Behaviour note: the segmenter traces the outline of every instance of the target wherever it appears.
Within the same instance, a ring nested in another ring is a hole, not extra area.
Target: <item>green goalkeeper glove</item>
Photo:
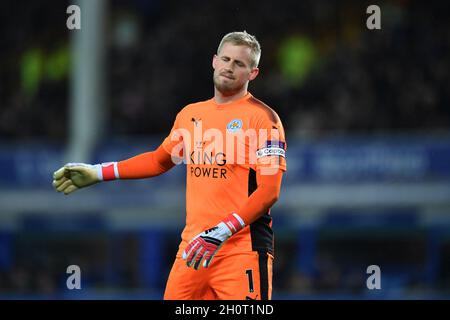
[[[117,167],[117,162],[110,162],[112,163],[96,164],[94,165],[82,163],[68,163],[53,173],[53,186],[58,192],[62,192],[67,195],[77,190],[97,183],[101,181],[112,180],[118,178]]]

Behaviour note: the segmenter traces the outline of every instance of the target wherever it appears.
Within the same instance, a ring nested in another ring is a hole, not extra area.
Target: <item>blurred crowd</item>
[[[226,2],[180,1],[109,1],[107,44],[107,131],[110,135],[167,134],[178,111],[188,103],[210,98],[213,94],[211,59],[222,36],[229,31],[244,30],[256,35],[262,45],[261,74],[250,86],[250,91],[275,109],[281,117],[290,136],[307,136],[334,133],[384,133],[404,131],[437,131],[449,129],[450,117],[449,99],[450,33],[448,18],[441,2],[423,2],[403,0],[381,2],[381,30],[366,29],[367,5],[359,1],[304,1],[284,0],[275,7],[270,1]],[[57,5],[50,1],[21,4],[9,1],[1,3],[2,40],[0,54],[0,136],[3,140],[44,139],[64,141],[68,133],[68,112],[70,104],[70,32],[65,27],[67,0]]]

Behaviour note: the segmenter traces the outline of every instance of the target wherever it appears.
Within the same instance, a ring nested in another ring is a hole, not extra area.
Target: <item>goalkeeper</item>
[[[103,181],[147,178],[159,175],[169,170],[182,160],[187,166],[186,209],[186,224],[182,234],[182,239],[166,285],[164,299],[223,299],[230,300],[253,299],[272,299],[272,271],[274,247],[270,209],[279,197],[283,173],[286,169],[285,155],[286,145],[282,123],[274,111],[247,91],[249,82],[257,77],[261,48],[255,37],[245,32],[232,32],[224,36],[212,61],[214,89],[214,97],[208,100],[187,105],[178,113],[171,132],[156,150],[137,155],[127,160],[98,164],[68,163],[54,173],[53,185],[57,191],[70,194],[77,190]],[[241,132],[250,133],[242,137]]]

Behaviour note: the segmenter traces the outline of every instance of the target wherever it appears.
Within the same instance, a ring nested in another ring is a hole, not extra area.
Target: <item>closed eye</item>
[[[246,64],[243,62],[239,60],[235,60],[235,64],[239,67],[246,67]],[[226,56],[222,56],[221,59],[221,60],[225,62],[229,62],[231,59],[231,58]]]

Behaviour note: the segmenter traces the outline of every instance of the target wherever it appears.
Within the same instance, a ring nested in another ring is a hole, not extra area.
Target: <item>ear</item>
[[[249,81],[251,81],[255,79],[259,73],[259,68],[253,68],[250,73],[249,76]]]
[[[218,57],[215,53],[212,60],[212,66],[214,70],[216,69],[217,61]]]

